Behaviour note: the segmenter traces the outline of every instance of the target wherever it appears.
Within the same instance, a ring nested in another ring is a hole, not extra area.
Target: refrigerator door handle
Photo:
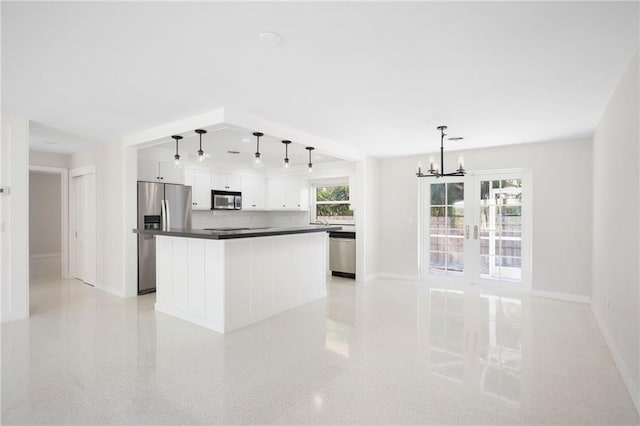
[[[168,200],[165,200],[166,221],[166,231],[170,231],[171,221],[170,208]]]
[[[165,205],[165,200],[161,200],[161,220],[162,230],[165,231],[166,231],[167,227],[167,221]]]

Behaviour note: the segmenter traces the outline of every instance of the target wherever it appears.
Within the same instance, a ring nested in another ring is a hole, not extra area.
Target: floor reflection
[[[429,335],[428,339],[431,352],[430,370],[431,374],[465,386],[477,386],[485,394],[510,404],[519,405],[521,389],[522,333],[522,299],[484,294],[474,290],[464,291],[456,289],[436,288],[428,288]]]

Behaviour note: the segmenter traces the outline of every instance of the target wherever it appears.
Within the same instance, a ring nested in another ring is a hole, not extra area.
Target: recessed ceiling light
[[[259,39],[261,44],[268,47],[274,47],[283,44],[283,38],[278,33],[272,32],[264,32],[260,34]]]
[[[43,143],[52,145],[56,145],[59,143],[56,141],[43,141]]]
[[[247,143],[251,141],[251,139],[246,137],[244,138],[243,139],[242,137],[241,142]]]

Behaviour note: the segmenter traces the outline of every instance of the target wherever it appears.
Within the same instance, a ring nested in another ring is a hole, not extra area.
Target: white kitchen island
[[[133,230],[138,233],[156,235],[156,310],[205,327],[221,333],[229,332],[300,305],[326,297],[327,258],[327,231],[337,230],[341,227],[309,226],[311,227],[218,232],[195,230],[181,231]]]

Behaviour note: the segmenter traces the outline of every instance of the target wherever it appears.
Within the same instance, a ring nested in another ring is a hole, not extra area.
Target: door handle
[[[469,234],[470,236],[469,229],[469,225],[466,225],[465,228],[465,238],[468,239],[469,239]]]
[[[166,222],[166,230],[169,231],[170,229],[171,218],[170,217],[170,207],[167,199],[166,201],[165,199]]]
[[[165,200],[161,200],[161,214],[162,226],[162,230],[165,231],[167,230],[167,219],[166,215],[167,215],[165,204]]]
[[[474,239],[478,239],[479,234],[478,230],[478,226],[476,224],[474,227]]]

